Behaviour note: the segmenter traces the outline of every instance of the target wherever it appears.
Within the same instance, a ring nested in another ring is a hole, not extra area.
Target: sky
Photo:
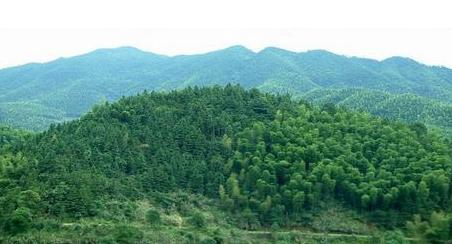
[[[163,1],[117,0],[80,0],[76,1],[68,0],[1,0],[0,5],[0,68],[8,67],[33,62],[45,62],[61,57],[68,57],[88,52],[100,48],[110,48],[122,46],[133,46],[146,51],[169,55],[204,53],[234,45],[243,45],[255,51],[272,46],[299,52],[316,49],[323,49],[345,55],[372,58],[380,60],[393,56],[409,57],[426,64],[452,67],[452,4],[447,0],[381,0],[377,1],[363,0],[319,0],[313,1],[291,0],[240,0],[167,0]]]

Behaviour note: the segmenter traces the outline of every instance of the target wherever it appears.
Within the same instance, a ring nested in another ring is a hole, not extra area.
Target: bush
[[[191,215],[190,222],[194,227],[202,228],[206,226],[206,222],[203,214],[199,212],[195,212]]]
[[[12,214],[5,219],[3,228],[6,233],[12,234],[16,234],[20,233],[25,232],[31,227],[32,221],[32,215],[30,209],[23,207],[16,209]]]
[[[216,244],[217,242],[216,240],[209,237],[202,239],[200,243],[201,244]]]
[[[60,228],[61,227],[61,223],[58,220],[49,218],[40,218],[38,219],[34,219],[33,222],[34,222],[33,227],[39,230],[50,231],[54,231]]]
[[[389,231],[384,234],[384,243],[391,244],[403,244],[407,243],[403,234],[401,231]]]
[[[115,230],[114,235],[113,235],[116,241],[120,243],[137,243],[141,241],[143,239],[144,235],[142,231],[132,226],[124,225],[120,226],[118,226]]]
[[[149,223],[153,225],[159,225],[161,223],[161,219],[160,214],[158,211],[153,209],[149,209],[146,213],[146,219],[148,222]]]
[[[432,212],[430,218],[425,221],[422,220],[420,215],[415,215],[413,221],[408,221],[406,226],[407,228],[407,233],[412,237],[424,240],[428,242],[441,242],[446,241],[452,239],[452,216],[446,214],[442,212]]]
[[[280,225],[276,222],[275,222],[273,223],[272,223],[271,227],[270,227],[272,231],[278,231],[280,229]]]

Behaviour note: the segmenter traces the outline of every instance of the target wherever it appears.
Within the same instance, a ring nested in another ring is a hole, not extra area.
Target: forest
[[[122,97],[116,102],[104,102],[95,106],[79,119],[52,125],[44,132],[32,133],[4,127],[0,127],[0,241],[13,243],[36,242],[66,242],[77,239],[83,242],[122,243],[171,242],[175,243],[274,242],[288,243],[303,239],[313,242],[405,243],[409,241],[446,243],[452,239],[452,142],[447,137],[419,122],[408,123],[374,116],[367,112],[353,111],[332,103],[314,104],[285,95],[276,95],[229,84],[205,88],[195,86],[168,92],[145,91],[133,96]],[[316,233],[333,233],[320,238]]]

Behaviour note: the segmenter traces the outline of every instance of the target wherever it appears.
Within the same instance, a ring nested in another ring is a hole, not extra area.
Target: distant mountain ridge
[[[376,92],[387,92],[387,99],[394,95],[411,94],[432,103],[441,102],[447,109],[442,112],[447,120],[452,117],[449,113],[452,102],[452,70],[442,67],[423,65],[409,58],[393,57],[380,61],[369,59],[339,55],[323,50],[316,50],[298,53],[274,47],[266,48],[258,52],[254,52],[242,46],[233,46],[228,48],[203,54],[191,55],[166,56],[143,51],[133,47],[123,47],[111,49],[99,49],[89,53],[69,58],[61,58],[44,64],[30,64],[0,70],[0,121],[18,127],[39,130],[45,129],[51,123],[59,122],[75,118],[86,112],[95,104],[105,101],[110,101],[145,90],[160,90],[167,91],[192,86],[225,85],[229,83],[239,84],[246,88],[256,87],[262,90],[277,93],[289,93],[297,97],[310,98],[309,92],[326,90],[357,89],[366,90],[365,94]],[[415,120],[435,126],[437,118]],[[389,118],[404,119],[408,117],[390,113]],[[407,100],[405,111],[410,110],[411,102]],[[374,107],[368,110],[371,112],[379,109]],[[444,124],[444,117],[439,124]],[[315,102],[320,99],[310,99]]]

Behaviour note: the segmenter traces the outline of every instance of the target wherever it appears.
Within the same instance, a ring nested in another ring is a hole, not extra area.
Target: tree
[[[28,208],[32,210],[37,209],[38,205],[41,200],[40,194],[36,192],[31,190],[25,190],[20,193],[17,201],[19,206]]]
[[[297,213],[301,213],[304,208],[305,196],[304,192],[298,192],[294,195],[293,200],[293,207],[295,212]]]
[[[259,225],[259,221],[257,217],[257,214],[250,209],[248,208],[247,208],[241,212],[239,222],[241,227],[247,230],[252,230],[256,229]]]
[[[421,181],[418,186],[418,195],[417,193],[418,198],[418,202],[424,206],[426,207],[429,196],[429,190],[427,184],[423,181]]]

